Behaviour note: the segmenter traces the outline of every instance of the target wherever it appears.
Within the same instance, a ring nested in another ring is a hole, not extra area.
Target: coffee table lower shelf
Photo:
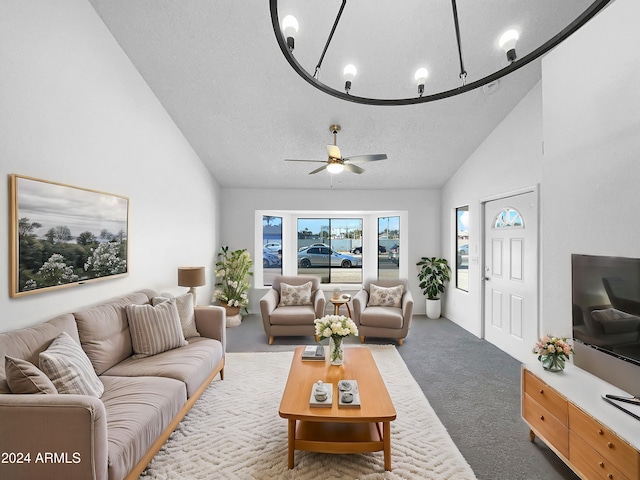
[[[384,455],[385,470],[391,471],[390,434],[390,422],[319,422],[288,419],[288,465],[290,469],[294,467],[294,458],[295,450],[301,450],[322,453],[345,454],[353,454],[370,452],[383,451]]]

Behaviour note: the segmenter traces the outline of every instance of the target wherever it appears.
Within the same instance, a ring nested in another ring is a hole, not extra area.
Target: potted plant
[[[450,280],[451,270],[446,259],[431,257],[422,257],[417,266],[421,267],[418,274],[419,286],[427,297],[426,302],[426,306],[427,316],[432,319],[439,318],[441,314],[441,305],[439,295],[445,291],[445,283]]]
[[[249,277],[253,274],[249,270],[252,266],[252,260],[248,251],[244,249],[229,252],[228,246],[223,246],[218,253],[218,260],[216,263],[216,288],[214,295],[214,300],[218,300],[227,311],[227,317],[239,314],[241,308],[244,308],[246,313],[249,301],[248,296],[248,291],[250,286]]]

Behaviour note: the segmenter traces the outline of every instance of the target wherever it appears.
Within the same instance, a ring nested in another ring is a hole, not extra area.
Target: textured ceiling
[[[89,0],[97,12],[221,187],[275,188],[370,189],[440,188],[541,77],[539,59],[502,79],[490,95],[479,89],[451,98],[425,104],[399,107],[360,105],[334,98],[312,87],[294,72],[280,51],[271,26],[269,3],[264,0]],[[413,71],[423,65],[431,71],[426,93],[459,86],[457,56],[449,2],[350,0],[323,64],[320,80],[341,90],[341,69],[347,61],[358,65],[359,71],[353,86],[354,95],[405,98],[416,94]],[[522,30],[517,52],[522,56],[559,31],[592,2],[581,0],[498,1],[458,0],[465,64],[471,82],[500,68],[505,54],[497,47],[497,37],[508,27],[517,26]],[[282,0],[279,9],[281,16],[292,12],[300,21],[294,55],[312,73],[340,4],[338,0],[322,2]],[[344,156],[386,152],[389,160],[363,164],[366,172],[360,175],[349,173],[307,175],[319,164],[283,162],[285,158],[326,160],[326,145],[334,141],[328,127],[335,122],[343,127],[336,141]]]

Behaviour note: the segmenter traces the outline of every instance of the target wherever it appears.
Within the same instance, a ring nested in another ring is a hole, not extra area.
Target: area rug
[[[295,451],[295,468],[289,471],[287,461],[287,421],[277,414],[293,354],[289,352],[259,353],[227,353],[224,381],[216,379],[203,394],[141,476],[144,480],[207,479],[255,479],[259,480],[284,479],[308,480],[372,479],[468,480],[477,478],[453,442],[394,346],[355,346],[347,348],[370,348],[396,408],[397,419],[391,423],[392,472],[384,472],[383,452],[349,455],[322,454],[300,451]]]

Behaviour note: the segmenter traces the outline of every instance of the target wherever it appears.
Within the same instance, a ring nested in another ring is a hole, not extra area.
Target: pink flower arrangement
[[[567,342],[566,336],[561,338],[545,335],[537,342],[532,351],[533,353],[538,355],[538,360],[542,362],[543,368],[550,370],[560,370],[564,369],[565,361],[570,358],[570,354],[574,352],[573,348]]]

